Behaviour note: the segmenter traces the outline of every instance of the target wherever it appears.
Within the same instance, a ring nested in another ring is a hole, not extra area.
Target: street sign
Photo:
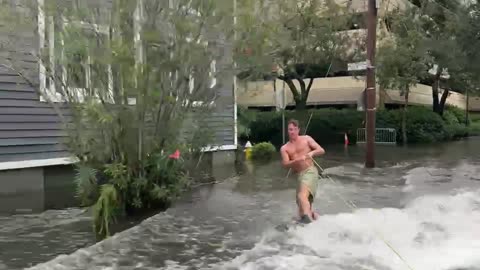
[[[367,69],[367,61],[362,61],[360,62],[352,63],[348,63],[348,71],[362,71]]]

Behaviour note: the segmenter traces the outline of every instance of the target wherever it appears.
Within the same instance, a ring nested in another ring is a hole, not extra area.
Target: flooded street
[[[88,215],[81,210],[50,211],[40,215],[8,217],[0,218],[0,269],[14,270],[41,263],[28,269],[44,270],[77,269],[164,269],[168,270],[205,269],[257,269],[261,270],[286,269],[362,269],[469,270],[480,269],[480,146],[480,138],[434,146],[398,147],[377,147],[377,168],[370,170],[363,168],[364,149],[360,147],[326,147],[327,155],[317,161],[326,170],[319,187],[314,207],[322,216],[314,223],[285,232],[274,230],[275,226],[289,222],[296,213],[294,175],[286,178],[287,170],[281,169],[278,161],[259,166],[248,164],[225,174],[223,183],[212,186],[203,186],[186,195],[168,211],[149,218],[140,224],[109,239],[91,246],[94,242]],[[343,201],[352,201],[358,209],[352,211]]]

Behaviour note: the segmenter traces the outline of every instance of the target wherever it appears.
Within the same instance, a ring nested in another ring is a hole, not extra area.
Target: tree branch
[[[296,79],[299,81],[299,82],[301,89],[302,96],[305,96],[307,94],[306,89],[306,85],[303,79],[299,78]]]
[[[307,87],[306,91],[307,95],[308,95],[310,91],[313,84],[313,82],[315,78],[310,78],[310,81]]]
[[[289,87],[294,97],[294,99],[298,99],[300,98],[300,94],[297,89],[295,85],[291,79],[282,78],[278,78],[284,81]]]

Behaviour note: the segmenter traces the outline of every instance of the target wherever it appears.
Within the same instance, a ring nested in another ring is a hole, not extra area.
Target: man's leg
[[[312,194],[310,192],[308,199],[309,197],[310,208],[310,212],[311,210],[313,220],[317,220],[318,216],[319,216],[313,209],[313,199],[314,199]]]
[[[310,194],[309,190],[305,184],[301,183],[297,194],[297,204],[299,209],[300,219],[304,218],[305,214],[308,218],[312,219],[311,205],[308,199],[308,198]]]

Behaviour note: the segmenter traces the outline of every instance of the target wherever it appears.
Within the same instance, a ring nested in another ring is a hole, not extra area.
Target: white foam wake
[[[400,270],[409,269],[405,262],[415,270],[480,269],[480,191],[464,192],[448,196],[424,196],[413,201],[403,209],[361,209],[353,213],[323,216],[316,222],[305,227],[300,227],[289,233],[281,233],[273,231],[266,233],[261,241],[251,250],[247,251],[232,261],[218,267],[218,269],[228,269],[257,270],[264,269],[289,270],[300,269],[304,270],[315,269],[383,269]],[[382,241],[380,235],[404,258],[404,262]]]

